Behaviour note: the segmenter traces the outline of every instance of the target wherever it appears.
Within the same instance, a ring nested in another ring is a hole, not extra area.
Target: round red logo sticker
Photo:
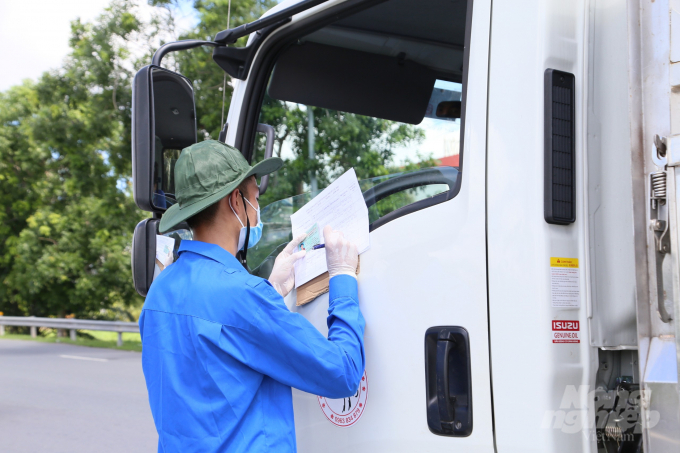
[[[347,427],[356,423],[362,415],[366,406],[368,391],[368,380],[365,370],[360,385],[356,393],[349,397],[337,399],[332,399],[319,396],[318,401],[323,412],[327,419],[336,426]]]

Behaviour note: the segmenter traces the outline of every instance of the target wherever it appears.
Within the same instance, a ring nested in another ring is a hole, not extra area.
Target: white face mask
[[[257,225],[250,227],[250,232],[248,244],[248,249],[252,248],[258,243],[262,236],[263,226],[260,217],[260,208],[255,208],[245,197],[243,198],[257,213]],[[242,227],[239,233],[239,237],[238,241],[237,250],[242,250],[245,244],[245,242],[247,227],[243,223],[239,217],[235,212],[233,208],[229,198],[229,204],[232,211],[239,221]]]

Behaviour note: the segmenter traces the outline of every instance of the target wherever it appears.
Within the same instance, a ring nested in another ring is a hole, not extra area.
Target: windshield
[[[436,196],[448,192],[457,182],[458,171],[452,168],[448,169],[440,167],[431,169],[430,174],[426,175],[433,184],[424,184],[419,171],[403,172],[361,180],[359,184],[368,207],[369,215],[369,221],[372,225],[377,220],[391,212],[420,200]],[[286,198],[269,204],[261,209],[261,218],[263,225],[263,235],[257,245],[248,251],[248,264],[253,274],[266,278],[270,275],[276,256],[292,238],[290,217],[322,191],[322,188],[317,190]],[[400,188],[395,193],[390,192],[389,182],[403,180],[414,177],[418,177],[417,186],[406,189]]]

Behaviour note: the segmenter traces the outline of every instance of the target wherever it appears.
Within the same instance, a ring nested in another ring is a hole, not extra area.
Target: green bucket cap
[[[187,147],[181,153],[175,165],[174,173],[175,177],[175,196],[177,203],[171,206],[163,215],[160,222],[159,231],[163,233],[222,199],[234,190],[247,178],[254,175],[258,178],[276,171],[283,166],[283,161],[277,157],[268,158],[251,167],[241,153],[235,148],[215,140],[206,140]]]

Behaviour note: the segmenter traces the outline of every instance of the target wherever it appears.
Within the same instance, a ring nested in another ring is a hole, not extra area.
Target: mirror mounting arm
[[[152,60],[152,64],[160,67],[163,57],[168,53],[182,50],[186,50],[198,47],[205,46],[218,47],[223,45],[216,42],[196,40],[182,40],[184,41],[179,41],[167,43],[160,47],[154,54]]]

